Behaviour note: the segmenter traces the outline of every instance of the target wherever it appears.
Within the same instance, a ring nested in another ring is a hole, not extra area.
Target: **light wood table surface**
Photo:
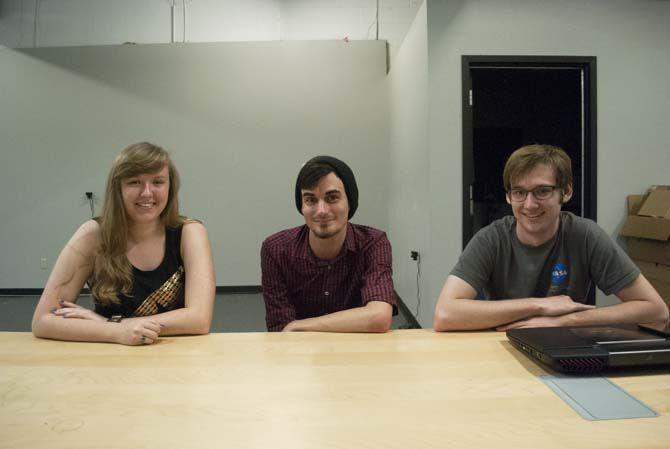
[[[208,336],[164,338],[156,345],[136,347],[107,344],[62,342],[36,339],[30,333],[0,333],[0,448],[35,448],[181,448],[399,448],[408,449],[431,448],[591,448],[670,448],[670,370],[653,370],[640,373],[610,375],[610,379],[662,415],[656,418],[604,421],[585,421],[536,377],[546,372],[511,346],[503,334],[494,332],[437,334],[429,330],[401,330],[382,335],[298,333],[282,334],[252,333],[213,334]]]

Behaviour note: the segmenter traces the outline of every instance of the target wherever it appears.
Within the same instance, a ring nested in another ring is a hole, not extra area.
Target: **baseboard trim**
[[[263,288],[259,285],[242,285],[238,286],[216,286],[216,293],[231,294],[256,293],[261,293]],[[40,296],[43,292],[43,288],[0,288],[0,296]],[[87,287],[81,290],[80,294],[85,295],[90,294],[90,291]]]
[[[41,296],[43,292],[44,288],[0,288],[0,296]],[[82,295],[86,295],[90,294],[90,290],[87,288],[83,288],[80,293]]]
[[[216,286],[216,293],[227,294],[255,294],[262,293],[262,287],[259,285],[242,285],[238,286]]]
[[[401,328],[414,329],[421,329],[422,327],[410,310],[401,298],[396,294],[398,305],[399,313],[401,313],[406,320],[408,324],[401,326]]]
[[[216,286],[216,293],[221,294],[257,294],[262,293],[262,287],[259,285],[240,285],[236,286]],[[39,296],[43,293],[43,288],[13,288],[15,289],[0,288],[0,296]],[[401,313],[408,323],[404,328],[421,328],[421,326],[402,299],[397,295],[399,313]],[[85,295],[90,294],[89,288],[83,288],[80,294]]]
[[[0,296],[37,296],[42,294],[43,289],[39,288],[25,288],[23,289],[0,289]]]

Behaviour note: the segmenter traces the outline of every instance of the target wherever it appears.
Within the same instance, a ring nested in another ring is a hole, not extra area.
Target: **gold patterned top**
[[[165,311],[175,309],[181,297],[183,302],[184,276],[184,269],[181,265],[178,270],[161,286],[145,299],[132,315],[136,317],[153,315]]]
[[[96,312],[104,316],[121,315],[125,317],[135,317],[152,315],[184,307],[185,273],[180,248],[182,226],[174,229],[166,229],[164,258],[161,263],[156,269],[146,271],[133,267],[133,283],[131,295],[118,294],[119,304],[102,304],[96,301]]]

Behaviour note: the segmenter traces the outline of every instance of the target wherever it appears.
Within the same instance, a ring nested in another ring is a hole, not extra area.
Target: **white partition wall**
[[[598,223],[614,238],[625,217],[625,199],[627,194],[641,192],[653,183],[670,184],[670,128],[667,123],[670,115],[670,2],[620,0],[603,2],[588,2],[577,0],[546,2],[479,0],[427,0],[429,90],[429,140],[431,233],[429,258],[433,261],[426,270],[431,284],[429,295],[434,302],[448,273],[456,262],[461,249],[462,197],[462,177],[461,55],[574,55],[595,56],[597,60]],[[607,301],[600,296],[599,303]]]
[[[417,310],[418,291],[422,300],[417,318],[424,327],[431,326],[434,306],[445,279],[460,255],[462,234],[462,162],[461,55],[587,55],[597,57],[598,222],[614,239],[625,216],[626,194],[643,192],[649,184],[670,184],[670,129],[667,125],[670,108],[670,2],[632,1],[585,2],[580,0],[545,2],[478,0],[427,0],[419,11],[396,55],[389,77],[391,183],[390,187],[389,232],[394,250],[394,277],[396,288],[412,311]],[[421,254],[421,276],[417,285],[417,264],[408,258],[412,248]],[[599,305],[613,302],[601,294],[598,298]]]
[[[391,163],[389,197],[389,237],[393,245],[394,261],[394,279],[397,292],[422,326],[431,327],[434,302],[430,295],[425,269],[430,266],[429,233],[429,210],[431,194],[428,187],[428,175],[429,166],[427,136],[428,104],[428,66],[426,16],[425,3],[419,10],[395,58],[389,77],[389,114],[390,158]],[[417,261],[410,258],[410,251],[418,251]]]
[[[670,1],[636,0],[535,2],[522,0],[441,0],[380,2],[380,36],[391,41],[388,57],[384,41],[344,41],[342,37],[371,38],[372,2],[337,2],[343,9],[334,8],[331,1],[217,2],[208,1],[193,3],[189,32],[194,39],[250,38],[205,19],[235,11],[235,26],[256,16],[254,39],[270,39],[327,37],[340,40],[322,41],[113,46],[0,50],[0,202],[2,209],[0,288],[41,288],[48,272],[39,268],[44,256],[49,269],[60,248],[78,225],[90,215],[83,193],[92,190],[99,199],[111,160],[125,144],[146,138],[170,148],[184,177],[183,212],[206,221],[216,254],[218,285],[255,285],[259,284],[258,251],[261,240],[270,232],[302,222],[293,204],[293,181],[301,163],[312,154],[329,152],[350,162],[361,185],[361,204],[354,221],[388,229],[394,251],[395,287],[413,312],[417,307],[416,263],[409,259],[409,249],[421,254],[419,322],[430,327],[435,299],[461,251],[462,191],[461,55],[584,55],[597,57],[598,222],[614,238],[625,215],[625,195],[642,192],[650,183],[668,184],[670,161],[670,57]],[[51,0],[36,23],[27,10],[35,1],[7,0],[0,18],[0,41],[17,46],[29,46],[34,22],[42,28],[43,45],[55,45],[68,29],[57,28],[59,4],[69,12],[71,2]],[[142,8],[158,8],[150,27],[152,43],[166,38],[164,3],[150,2]],[[119,40],[118,32],[101,33],[80,23],[83,30],[76,38]],[[125,15],[136,3],[124,1]],[[113,20],[104,24],[116,31]]]
[[[59,251],[79,224],[91,216],[84,192],[93,191],[100,211],[106,175],[115,155],[129,143],[148,139],[170,150],[182,175],[181,212],[205,221],[214,250],[218,285],[260,285],[259,250],[262,239],[273,232],[303,222],[294,205],[293,188],[298,169],[307,158],[319,154],[332,154],[349,162],[358,178],[361,193],[359,210],[353,221],[387,228],[387,133],[386,50],[384,42],[303,41],[297,42],[129,45],[0,50],[0,201],[3,211],[0,266],[0,288],[41,288]],[[41,258],[47,258],[46,270],[41,269]]]

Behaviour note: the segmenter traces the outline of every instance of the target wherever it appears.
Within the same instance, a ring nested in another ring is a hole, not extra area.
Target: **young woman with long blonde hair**
[[[162,335],[189,334],[207,334],[210,328],[215,290],[214,270],[210,245],[205,227],[198,221],[180,216],[178,206],[179,175],[167,152],[154,144],[143,142],[128,146],[117,157],[108,176],[102,217],[87,221],[76,231],[59,256],[34,313],[32,328],[34,336],[62,340],[113,342],[129,345],[153,344]],[[85,309],[75,303],[85,282],[90,286],[96,310]]]

